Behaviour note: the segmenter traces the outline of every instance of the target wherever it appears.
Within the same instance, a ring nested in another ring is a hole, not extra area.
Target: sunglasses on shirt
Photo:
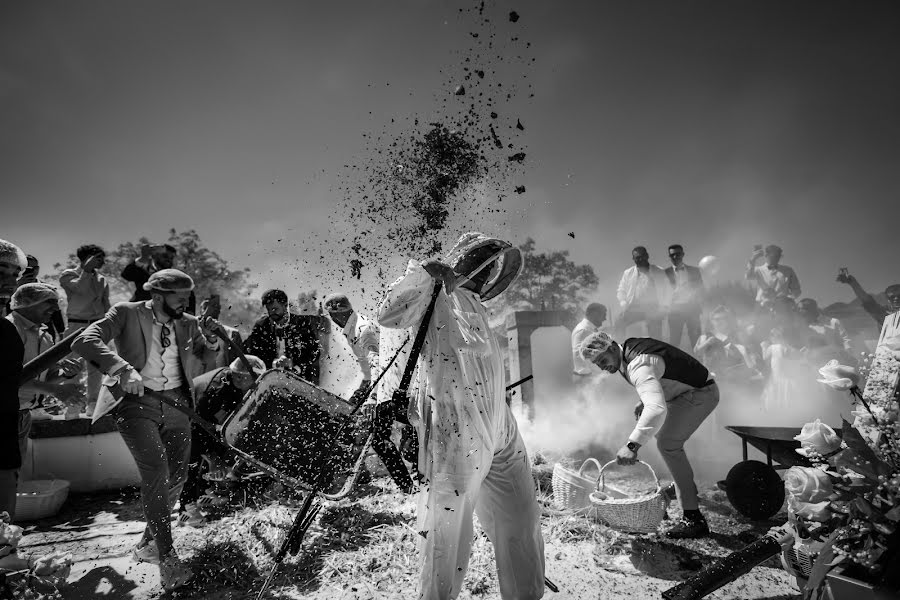
[[[171,344],[170,336],[172,331],[166,325],[162,325],[161,330],[161,345],[163,349],[168,348]]]

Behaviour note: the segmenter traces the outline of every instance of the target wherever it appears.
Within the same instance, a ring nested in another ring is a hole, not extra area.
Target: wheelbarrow
[[[775,515],[782,507],[785,497],[784,484],[778,472],[794,466],[811,466],[809,459],[797,453],[800,443],[794,438],[802,432],[800,427],[776,427],[726,426],[725,428],[739,436],[742,442],[743,461],[736,464],[731,468],[724,482],[720,482],[732,506],[743,515],[755,520],[765,520]],[[748,459],[748,445],[757,449],[766,455],[766,462]]]

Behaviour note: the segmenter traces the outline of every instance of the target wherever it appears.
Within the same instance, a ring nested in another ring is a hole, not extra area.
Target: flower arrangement
[[[0,574],[5,576],[4,586],[0,586],[0,596],[39,600],[46,599],[62,598],[57,588],[67,581],[73,562],[71,554],[63,553],[55,553],[38,558],[20,558],[17,553],[17,547],[22,537],[23,528],[11,524],[8,512],[0,512]]]
[[[858,578],[881,584],[889,574],[888,564],[900,560],[900,429],[898,425],[895,390],[870,399],[859,390],[860,377],[855,369],[831,361],[820,369],[820,382],[851,394],[856,404],[854,425],[844,420],[840,434],[819,420],[806,424],[796,438],[802,446],[797,451],[812,462],[812,467],[792,467],[784,477],[788,506],[789,523],[795,529],[796,539],[815,542],[818,553],[807,586],[807,598],[819,595],[827,571],[841,563]]]

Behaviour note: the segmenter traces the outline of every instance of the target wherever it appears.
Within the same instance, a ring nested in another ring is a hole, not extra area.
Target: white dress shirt
[[[657,266],[651,264],[646,272],[638,269],[636,265],[625,270],[620,281],[617,291],[617,298],[622,309],[626,309],[632,306],[638,307],[659,308],[667,306],[670,299],[669,289],[671,286],[665,274],[664,270]]]
[[[163,325],[154,317],[152,331],[151,349],[145,365],[140,372],[145,387],[155,391],[162,391],[180,388],[183,382],[183,378],[174,328],[174,322],[170,321],[165,325],[168,330],[169,345],[163,349],[162,339]]]

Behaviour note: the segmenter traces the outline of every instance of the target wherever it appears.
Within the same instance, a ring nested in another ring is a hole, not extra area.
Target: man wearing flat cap
[[[104,318],[90,325],[73,343],[73,350],[119,383],[125,394],[118,406],[113,404],[117,426],[134,458],[141,475],[141,496],[147,527],[133,554],[134,560],[159,563],[162,586],[168,591],[185,585],[192,576],[190,569],[179,561],[173,547],[170,523],[170,514],[185,482],[190,454],[191,427],[188,417],[182,412],[156,398],[161,395],[174,404],[193,405],[193,378],[201,373],[200,358],[205,349],[217,350],[219,342],[214,333],[222,326],[214,319],[208,318],[201,324],[196,317],[184,312],[195,284],[187,274],[175,269],[163,269],[154,272],[142,288],[151,294],[148,301],[118,303],[112,307]],[[103,414],[102,390],[94,418]],[[107,344],[114,339],[117,352],[112,351]]]

